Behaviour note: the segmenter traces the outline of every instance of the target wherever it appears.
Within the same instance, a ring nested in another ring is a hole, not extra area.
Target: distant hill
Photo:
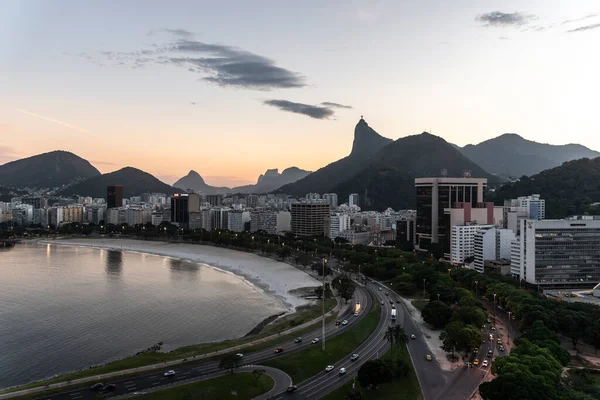
[[[328,165],[310,174],[294,183],[286,185],[278,189],[277,192],[289,194],[295,196],[303,196],[307,193],[313,192],[322,193],[330,192],[335,186],[344,182],[359,172],[367,166],[371,157],[381,149],[393,141],[380,135],[376,131],[369,127],[365,120],[361,118],[355,127],[353,146],[350,155]]]
[[[202,177],[197,172],[192,170],[184,177],[175,182],[173,186],[185,190],[192,189],[200,193],[207,194],[221,194],[234,193],[249,194],[253,193],[258,194],[266,193],[273,191],[286,184],[294,182],[306,176],[312,172],[306,171],[296,167],[291,167],[286,169],[280,174],[277,169],[270,169],[259,176],[256,184],[252,185],[248,185],[231,188],[227,187],[217,187],[206,184]]]
[[[183,190],[175,188],[159,180],[150,174],[141,170],[131,167],[126,167],[117,171],[92,177],[82,182],[69,187],[59,193],[63,195],[76,195],[106,198],[106,188],[110,185],[123,185],[123,197],[137,196],[149,192],[163,193],[167,194],[184,192]]]
[[[86,160],[72,153],[64,151],[54,151],[10,162],[0,166],[0,185],[11,187],[22,188],[28,187],[33,188],[52,188],[66,185],[74,181],[100,175],[100,172]]]
[[[530,176],[545,170],[559,166],[564,162],[582,158],[592,158],[600,156],[600,153],[578,144],[555,145],[540,143],[528,140],[516,134],[505,134],[475,145],[469,145],[459,148],[461,152],[490,173],[515,178],[525,175]]]
[[[493,194],[496,204],[502,205],[504,200],[538,193],[546,201],[546,218],[561,218],[588,212],[598,214],[600,209],[591,207],[591,203],[600,202],[600,157],[592,159],[585,158],[567,162],[560,166],[542,172],[531,177],[523,177],[516,182],[505,184]]]
[[[493,183],[498,179],[489,174],[442,138],[424,132],[424,133],[401,138],[386,146],[376,153],[371,159],[370,163],[358,173],[346,181],[335,186],[332,190],[341,198],[345,198],[352,193],[358,193],[361,208],[382,210],[388,207],[396,209],[415,208],[415,198],[414,179],[418,177],[433,177],[440,176],[442,169],[447,169],[447,176],[463,176],[465,170],[469,170],[473,177],[488,178],[488,182]]]

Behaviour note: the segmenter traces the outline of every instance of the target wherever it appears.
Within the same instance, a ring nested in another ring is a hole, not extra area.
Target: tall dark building
[[[189,227],[190,216],[190,212],[198,212],[200,209],[200,196],[197,194],[189,193],[181,194],[177,193],[171,195],[171,222],[186,228]]]
[[[306,203],[293,203],[291,209],[291,225],[292,233],[299,236],[325,236],[329,233],[330,227],[330,205],[326,202],[308,202]]]
[[[111,208],[122,207],[123,203],[123,185],[113,185],[111,186],[107,186],[107,208]]]
[[[222,200],[223,196],[220,194],[214,194],[212,195],[206,195],[206,202],[208,202],[209,203],[211,207],[220,207],[222,204]]]
[[[473,207],[482,202],[487,184],[487,178],[456,177],[458,178],[444,177],[436,178],[415,178],[417,212],[416,227],[417,245],[421,248],[428,249],[431,243],[437,243],[448,246],[451,233],[449,229],[444,210],[446,208],[452,208],[457,202],[464,203],[471,203]]]

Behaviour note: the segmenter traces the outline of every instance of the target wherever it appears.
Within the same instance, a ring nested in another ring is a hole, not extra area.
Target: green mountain
[[[530,176],[545,170],[559,166],[564,162],[582,158],[592,158],[600,156],[600,153],[578,144],[554,145],[530,141],[516,134],[506,134],[480,143],[476,145],[469,145],[459,148],[461,152],[490,173],[506,177],[519,177],[525,175]]]
[[[330,192],[336,185],[340,184],[349,179],[367,166],[372,156],[388,144],[393,140],[381,136],[374,130],[361,118],[355,127],[352,151],[349,155],[318,170],[295,182],[283,186],[276,191],[279,193],[284,193],[295,196],[303,196],[307,193],[313,192],[320,193]]]
[[[448,176],[463,176],[465,170],[469,170],[472,177],[488,178],[489,183],[497,182],[497,178],[489,174],[442,138],[425,132],[421,134],[401,138],[386,146],[376,153],[371,159],[368,165],[350,179],[334,187],[331,191],[338,194],[338,198],[345,198],[352,193],[358,193],[361,207],[368,209],[375,209],[382,210],[388,207],[398,209],[415,208],[415,198],[414,179],[418,177],[433,177],[440,176],[442,169],[446,170]]]
[[[585,158],[567,162],[558,167],[543,171],[530,177],[523,176],[518,181],[505,184],[493,193],[493,197],[497,205],[502,205],[504,200],[538,193],[546,202],[546,218],[561,218],[588,212],[598,214],[600,210],[589,205],[600,201],[600,157],[591,159]]]
[[[78,180],[85,179],[100,175],[100,172],[86,160],[72,153],[64,151],[54,151],[10,162],[0,166],[0,185],[18,188],[51,188],[63,186]]]
[[[173,187],[159,180],[150,174],[138,169],[131,167],[126,167],[117,171],[93,177],[64,189],[60,194],[65,195],[78,195],[105,198],[107,186],[112,185],[123,185],[123,197],[128,197],[135,196],[150,192],[170,194],[171,193],[182,193],[185,191]]]

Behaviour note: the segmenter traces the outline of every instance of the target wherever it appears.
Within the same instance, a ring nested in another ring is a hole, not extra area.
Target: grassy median
[[[397,347],[393,356],[389,349],[382,358],[384,360],[390,360],[395,364],[397,359],[401,359],[410,367],[410,371],[406,377],[396,378],[390,383],[383,384],[376,390],[366,390],[360,387],[357,381],[355,387],[356,392],[360,392],[361,399],[366,400],[420,400],[423,398],[418,381],[413,368],[408,350],[404,348]],[[349,398],[349,394],[352,390],[352,381],[350,381],[321,399],[326,400],[345,400]]]
[[[305,350],[267,361],[263,364],[280,369],[288,373],[293,381],[297,383],[309,378],[321,371],[329,364],[334,364],[341,359],[351,353],[372,334],[378,324],[381,317],[381,306],[375,301],[371,310],[365,318],[345,332],[326,341],[326,351],[322,352],[320,343],[314,345]]]
[[[195,355],[204,355],[236,346],[249,343],[268,336],[276,334],[305,323],[318,317],[323,312],[321,303],[305,307],[299,311],[268,326],[260,333],[253,336],[213,343],[207,343],[182,347],[167,353],[155,352],[150,352],[128,357],[100,366],[62,375],[48,380],[35,382],[4,390],[0,394],[40,387],[46,384],[51,384],[130,369],[186,358],[191,358]],[[314,329],[314,325],[290,334],[282,335],[251,347],[244,351],[256,351],[270,346],[277,342],[293,339]],[[326,299],[325,304],[326,312],[331,311],[337,304],[336,299]],[[337,314],[327,317],[326,322],[330,322],[336,318]],[[41,396],[45,393],[57,393],[54,391],[49,392],[38,392],[37,397]],[[148,373],[148,371],[126,375],[131,376]],[[87,383],[81,386],[88,387]],[[112,380],[121,378],[111,378]]]
[[[244,373],[228,374],[220,377],[174,387],[169,389],[162,390],[135,397],[148,400],[181,400],[196,399],[201,400],[224,399],[249,400],[269,391],[273,388],[274,382],[272,378],[263,374],[257,381],[251,373]]]

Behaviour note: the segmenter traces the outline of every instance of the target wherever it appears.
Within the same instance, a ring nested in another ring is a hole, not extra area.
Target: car
[[[283,350],[283,347],[279,347],[275,349],[275,353],[279,353],[283,352],[284,348]]]
[[[142,395],[146,393],[142,391],[141,391],[137,392],[134,392],[133,395]]]
[[[498,348],[499,351],[503,352],[505,349],[503,345],[500,345]]]
[[[329,365],[325,368],[325,372],[329,372],[333,370],[334,368],[335,370],[335,366],[333,365]]]
[[[95,383],[90,389],[93,391],[98,391],[103,389],[104,388],[104,384],[102,383]]]
[[[382,305],[384,305],[384,301],[382,299],[381,304]]]
[[[342,320],[342,325],[346,325],[349,323],[347,322],[349,321],[345,320],[343,322]]]
[[[340,375],[342,375],[346,374],[347,370],[346,372],[346,368],[342,367],[341,369],[340,367],[339,374]]]
[[[359,358],[359,354],[354,353],[351,357],[350,361],[351,359],[351,361],[355,361]]]
[[[426,355],[426,360],[429,361],[431,361],[432,360],[432,356],[429,354]]]
[[[358,311],[357,313],[356,311],[354,314],[355,317],[358,317],[359,315]]]
[[[237,353],[236,356],[240,358],[243,358],[243,354],[241,353]]]
[[[383,293],[387,296],[389,295],[388,292]]]
[[[392,305],[392,309],[396,309],[396,307],[393,303]]]
[[[360,301],[357,300],[356,304],[359,305],[360,305]]]
[[[476,358],[473,363],[475,365],[479,365],[479,360],[480,359]]]
[[[416,339],[416,336],[413,334],[411,334],[411,339]]]
[[[396,302],[398,305],[400,303],[400,299],[397,299]]]
[[[487,357],[489,358],[493,357],[493,353],[490,349],[487,353]]]
[[[108,384],[102,388],[102,391],[107,392],[116,390],[116,385],[114,384]]]
[[[311,342],[311,344],[315,344],[319,342],[321,340],[318,338],[314,338]]]
[[[502,344],[502,341],[499,337],[497,340],[497,344]]]
[[[482,365],[482,367],[488,367],[488,360],[483,360]]]
[[[482,327],[482,329],[485,329],[486,327],[485,323]]]
[[[295,391],[299,388],[295,385],[291,385],[286,389],[287,390],[285,391],[290,393]]]
[[[394,304],[393,300],[389,300],[389,302],[392,306]]]
[[[341,322],[338,320],[335,322],[336,327],[337,326],[339,326]]]
[[[494,340],[494,338],[492,334],[489,335],[489,340],[492,341]]]
[[[479,353],[479,349],[477,348],[476,347],[473,351],[474,354],[478,354]]]
[[[174,370],[170,370],[166,372],[163,375],[166,377],[170,377],[175,375],[176,374]]]
[[[300,337],[297,338],[293,341],[296,343],[300,343],[302,342],[302,338]]]
[[[491,330],[495,330],[495,327],[493,326],[492,325]]]
[[[380,287],[377,289],[380,291],[382,291],[382,288]]]

